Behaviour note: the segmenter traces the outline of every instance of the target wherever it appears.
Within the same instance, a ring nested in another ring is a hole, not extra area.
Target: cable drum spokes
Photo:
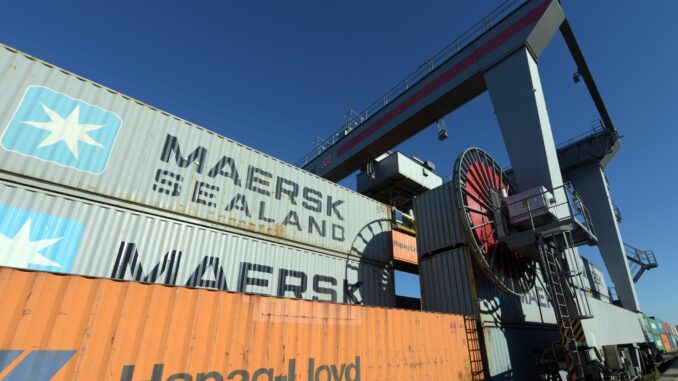
[[[483,150],[476,148],[469,148],[458,159],[455,166],[454,180],[460,216],[467,238],[468,244],[476,260],[483,271],[502,291],[518,295],[526,292],[532,288],[535,282],[536,274],[536,262],[523,257],[516,252],[510,249],[506,243],[500,240],[499,228],[496,213],[501,207],[501,198],[514,193],[510,188],[508,178],[496,161]]]

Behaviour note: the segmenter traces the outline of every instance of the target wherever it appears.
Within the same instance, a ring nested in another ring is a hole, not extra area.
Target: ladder
[[[578,348],[577,338],[582,339],[581,328],[577,311],[572,311],[577,305],[569,285],[569,277],[567,261],[564,250],[560,249],[557,239],[563,237],[565,246],[569,246],[567,232],[555,236],[547,237],[539,236],[539,246],[543,270],[560,330],[564,349],[566,354],[568,379],[570,381],[585,379],[583,366]],[[573,324],[578,325],[578,334],[574,332]]]
[[[464,318],[466,338],[467,342],[470,361],[470,365],[472,376],[472,381],[480,381],[484,380],[484,375],[482,351],[480,346],[479,331],[480,327],[477,318],[473,315],[465,315]]]

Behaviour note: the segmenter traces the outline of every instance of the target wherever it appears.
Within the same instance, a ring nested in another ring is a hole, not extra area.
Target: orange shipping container
[[[416,237],[392,229],[391,233],[392,237],[393,255],[394,259],[417,265],[418,261],[416,241]]]
[[[462,316],[271,297],[130,282],[0,268],[0,303],[2,314],[0,329],[0,380],[57,380],[248,381],[471,380],[471,373],[465,323]]]
[[[665,333],[661,333],[663,334],[660,334],[662,342],[667,352],[674,349],[671,345],[666,334]]]

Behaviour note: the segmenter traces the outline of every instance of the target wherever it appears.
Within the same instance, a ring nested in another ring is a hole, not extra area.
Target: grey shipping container
[[[245,292],[317,300],[328,300],[356,304],[391,306],[395,303],[392,273],[389,269],[349,258],[336,256],[212,228],[208,226],[136,212],[0,180],[0,266],[4,266],[174,285]]]
[[[422,296],[422,309],[429,311],[460,314],[480,314],[481,320],[485,326],[500,326],[504,324],[520,324],[524,323],[552,325],[556,323],[555,312],[548,298],[542,276],[538,275],[533,288],[525,294],[518,296],[505,293],[501,291],[479,270],[467,248],[460,248],[424,258],[420,263],[420,280]]]
[[[39,179],[46,182],[105,196],[135,206],[150,207],[309,245],[357,257],[367,257],[384,263],[390,260],[388,225],[390,210],[384,205],[255,150],[8,47],[0,44],[0,171]]]
[[[447,251],[420,259],[419,266],[422,310],[435,312],[450,313],[466,315],[477,315],[478,307],[473,289],[472,259],[466,248],[461,248]]]
[[[459,208],[457,204],[453,182],[447,182],[436,188],[414,198],[414,213],[417,224],[417,250],[420,258],[424,256],[450,250],[466,244],[466,237],[459,220]]]
[[[554,342],[557,346],[561,339],[557,326],[552,326],[484,327],[483,332],[488,368],[488,373],[492,380],[535,380],[539,379],[537,374],[538,358],[545,348],[551,348]]]
[[[549,325],[556,324],[555,310],[549,299],[547,292],[547,287],[540,272],[537,273],[535,284],[528,292],[519,296],[505,293],[499,290],[478,268],[474,262],[474,270],[477,288],[481,320],[486,327],[499,327],[505,324],[515,324],[522,325],[523,323]]]
[[[585,287],[585,291],[589,291],[592,297],[606,302],[610,301],[608,288],[603,271],[585,258],[581,256],[584,273],[583,274],[585,281],[584,283]]]

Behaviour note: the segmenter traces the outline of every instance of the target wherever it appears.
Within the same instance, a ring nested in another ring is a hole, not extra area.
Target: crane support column
[[[606,179],[603,170],[598,166],[593,166],[587,169],[581,170],[570,176],[571,180],[577,192],[589,209],[591,217],[598,239],[598,247],[624,308],[639,312],[640,308],[633,281],[630,274],[623,243],[616,219],[610,196]]]
[[[561,187],[563,182],[552,132],[536,62],[526,47],[518,50],[485,73],[484,77],[495,111],[519,189],[523,191],[540,186],[552,189]]]

